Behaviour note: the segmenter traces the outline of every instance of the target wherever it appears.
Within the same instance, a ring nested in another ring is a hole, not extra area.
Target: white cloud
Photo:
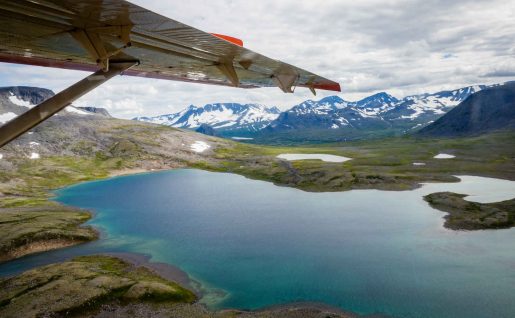
[[[393,0],[388,2],[377,0],[351,1],[330,0],[320,1],[268,0],[256,1],[234,0],[217,1],[201,0],[180,1],[132,0],[136,4],[205,31],[231,35],[243,39],[245,46],[273,58],[279,59],[340,82],[344,98],[353,100],[384,89],[398,97],[423,92],[454,88],[473,84],[502,82],[514,78],[515,64],[515,1],[459,0],[455,1],[433,0]],[[284,94],[277,88],[247,90],[140,78],[118,77],[81,98],[77,104],[107,107],[115,116],[130,117],[138,115],[153,115],[177,111],[191,104],[200,105],[212,102],[228,102],[259,103],[278,106],[283,109],[312,97],[308,90],[300,89],[294,94]],[[1,79],[4,85],[29,85],[46,87],[59,91],[85,76],[84,72],[58,71],[42,68],[0,64]],[[317,98],[334,94],[320,91]]]

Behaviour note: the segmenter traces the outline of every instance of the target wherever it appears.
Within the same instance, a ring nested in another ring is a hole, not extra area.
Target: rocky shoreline
[[[31,242],[22,246],[15,248],[0,256],[0,263],[12,260],[28,255],[36,253],[49,251],[62,248],[73,246],[82,243],[77,241],[62,239],[48,239],[50,240]]]

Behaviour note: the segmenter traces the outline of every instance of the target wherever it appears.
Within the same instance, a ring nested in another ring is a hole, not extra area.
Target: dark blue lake
[[[77,185],[58,191],[56,201],[95,211],[96,217],[89,223],[103,230],[103,238],[97,242],[23,258],[0,266],[0,274],[13,273],[38,265],[63,259],[74,255],[101,252],[134,252],[150,254],[153,260],[177,265],[206,288],[207,294],[203,301],[214,308],[232,307],[250,309],[277,304],[301,301],[323,302],[362,314],[380,313],[401,317],[515,317],[515,230],[460,232],[447,230],[442,227],[444,213],[430,208],[422,198],[424,194],[446,190],[468,193],[503,195],[515,197],[515,182],[464,176],[463,182],[455,184],[431,184],[417,190],[400,192],[365,190],[336,193],[310,193],[249,179],[236,175],[193,170],[175,170],[162,172],[120,177]]]

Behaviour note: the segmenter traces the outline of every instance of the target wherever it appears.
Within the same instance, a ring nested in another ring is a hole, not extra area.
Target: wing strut
[[[111,61],[107,71],[100,70],[90,75],[50,98],[8,122],[0,127],[0,147],[2,147],[14,139],[50,117],[72,103],[73,101],[97,87],[113,77],[120,74],[138,63],[137,61],[121,62]]]

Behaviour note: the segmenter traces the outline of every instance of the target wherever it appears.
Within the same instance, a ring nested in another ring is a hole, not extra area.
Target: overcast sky
[[[475,84],[499,83],[515,79],[515,0],[494,1],[438,0],[409,1],[405,0],[379,1],[365,0],[262,0],[258,1],[238,0],[211,1],[207,0],[132,0],[136,4],[205,31],[225,34],[241,38],[245,47],[270,57],[284,61],[339,82],[342,88],[341,96],[347,100],[355,100],[380,91],[386,91],[397,97],[424,92],[432,92]],[[293,94],[284,94],[277,88],[269,88],[246,90],[233,88],[129,77],[118,77],[83,97],[74,104],[104,107],[116,116],[127,118],[142,115],[154,115],[178,111],[191,104],[199,106],[213,102],[259,103],[286,109],[306,99],[314,99],[308,89],[299,89]],[[0,63],[0,86],[25,85],[44,87],[60,91],[88,74],[81,72],[6,64]],[[333,94],[320,91],[316,99]]]

